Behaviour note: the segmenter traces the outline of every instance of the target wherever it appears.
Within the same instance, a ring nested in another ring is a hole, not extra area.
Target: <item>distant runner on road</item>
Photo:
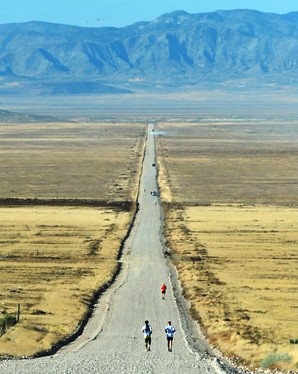
[[[171,321],[168,321],[168,325],[165,328],[166,335],[167,341],[168,351],[171,352],[172,352],[172,349],[173,335],[176,330],[175,329],[173,325],[172,327]]]
[[[151,324],[150,326],[148,319],[147,321],[146,319],[145,324],[142,328],[142,330],[141,330],[144,335],[145,342],[145,346],[147,351],[150,351],[151,345],[151,341],[152,329]]]
[[[166,291],[167,287],[165,283],[164,282],[161,286],[162,299],[165,299]]]

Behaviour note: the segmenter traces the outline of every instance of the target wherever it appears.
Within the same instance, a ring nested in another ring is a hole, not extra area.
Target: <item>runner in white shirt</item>
[[[148,320],[146,320],[144,325],[141,330],[144,335],[145,342],[145,346],[147,351],[150,351],[151,345],[151,341],[152,329],[151,325],[150,325]]]
[[[167,340],[168,351],[171,352],[172,352],[172,349],[173,335],[176,330],[175,329],[173,325],[172,327],[171,321],[168,321],[168,325],[165,328],[165,329]]]

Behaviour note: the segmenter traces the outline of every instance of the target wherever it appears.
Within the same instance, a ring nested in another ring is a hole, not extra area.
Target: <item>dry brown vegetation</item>
[[[41,123],[39,124],[0,124],[0,197],[51,198],[92,199],[107,201],[134,201],[137,189],[138,172],[144,143],[145,129],[145,124],[113,123]]]
[[[298,157],[296,124],[291,121],[274,122],[270,120],[216,119],[208,118],[197,123],[171,124],[159,124],[158,129],[164,134],[158,138],[159,181],[165,210],[167,244],[171,250],[171,258],[178,270],[185,294],[191,304],[191,312],[201,323],[209,341],[228,356],[240,359],[248,365],[274,367],[282,369],[296,369],[298,364],[298,353],[297,344],[290,344],[297,339],[298,279],[297,275],[298,211],[297,206],[298,180]]]
[[[38,124],[0,124],[0,197],[3,205],[6,198],[17,199],[38,199],[43,205],[50,199],[57,199],[62,206],[64,198],[70,200],[74,206],[49,207],[45,206],[0,206],[0,268],[1,296],[0,317],[6,313],[14,313],[19,303],[21,307],[21,320],[0,337],[0,355],[30,356],[49,349],[72,334],[88,314],[94,295],[111,281],[118,269],[118,259],[121,243],[127,233],[134,212],[125,209],[134,206],[141,169],[146,128],[144,124],[112,123],[42,123]],[[100,207],[89,207],[75,206],[78,198],[82,202],[88,199],[99,202]],[[120,202],[119,207],[112,209],[104,206],[110,202]],[[127,201],[133,204],[120,204]]]
[[[171,123],[159,124],[158,128],[164,135],[159,138],[158,145],[162,174],[160,179],[161,187],[164,191],[163,198],[166,201],[180,202],[186,204],[195,204],[231,202],[247,203],[278,204],[297,204],[298,186],[298,150],[297,146],[298,132],[296,122],[287,120],[276,121],[263,119],[259,120],[237,118],[229,119],[206,118],[196,123]]]

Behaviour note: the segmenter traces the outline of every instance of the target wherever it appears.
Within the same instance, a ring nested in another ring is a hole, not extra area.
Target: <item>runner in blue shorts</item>
[[[168,325],[165,328],[166,335],[167,341],[168,351],[171,352],[172,352],[172,349],[173,335],[176,330],[175,329],[173,325],[172,327],[171,321],[168,321]]]

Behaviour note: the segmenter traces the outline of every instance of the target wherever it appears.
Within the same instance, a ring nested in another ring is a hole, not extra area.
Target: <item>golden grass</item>
[[[0,246],[1,250],[0,263],[1,301],[0,311],[14,312],[17,308],[17,303],[21,303],[21,318],[19,323],[9,329],[5,334],[0,337],[0,354],[18,356],[31,355],[50,348],[58,341],[65,338],[74,332],[86,313],[93,295],[99,288],[111,279],[117,268],[117,258],[121,241],[126,233],[130,218],[130,212],[118,212],[108,209],[67,207],[18,207],[18,208],[0,208]]]
[[[290,339],[297,339],[298,323],[297,315],[298,299],[297,251],[298,237],[298,208],[269,206],[236,206],[216,205],[207,207],[189,207],[179,210],[171,210],[167,218],[167,238],[173,251],[172,258],[179,272],[186,297],[191,301],[191,310],[194,316],[200,319],[209,341],[227,355],[239,357],[247,363],[257,366],[268,353],[276,351],[290,354],[293,359],[291,364],[281,366],[288,369],[294,368],[298,361],[298,346],[290,343]]]
[[[0,124],[0,198],[54,198],[93,199],[107,201],[135,201],[138,183],[138,174],[141,162],[146,128],[144,124],[132,123],[75,123]]]
[[[201,322],[209,341],[230,357],[238,357],[248,365],[257,366],[272,353],[275,358],[280,358],[279,353],[293,357],[290,363],[279,360],[271,363],[272,367],[284,369],[298,369],[298,345],[290,343],[290,339],[298,339],[297,306],[298,302],[297,275],[298,211],[297,207],[298,185],[298,137],[297,124],[289,118],[222,118],[208,117],[193,123],[159,123],[156,129],[162,133],[157,142],[159,179],[160,191],[165,210],[165,229],[167,244],[172,251],[171,258],[177,268],[186,298],[190,301],[192,315]]]

